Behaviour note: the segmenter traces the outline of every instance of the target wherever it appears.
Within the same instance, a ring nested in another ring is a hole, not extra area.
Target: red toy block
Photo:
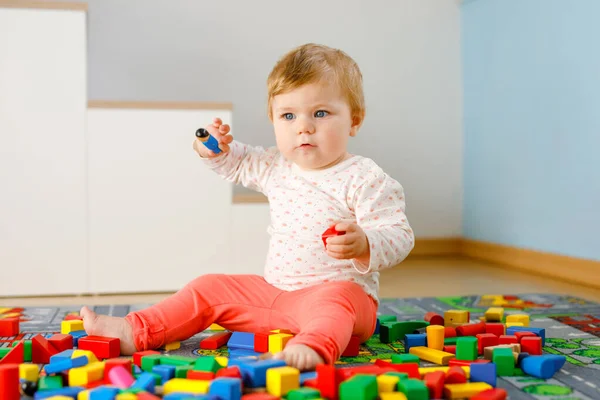
[[[360,344],[360,338],[357,336],[352,335],[350,341],[341,356],[344,357],[354,357],[358,356],[359,352]]]
[[[78,340],[78,349],[91,351],[97,358],[101,360],[103,359],[116,358],[120,356],[120,339],[100,336],[86,336]]]
[[[242,375],[240,370],[238,366],[233,366],[231,367],[223,368],[218,370],[216,374],[216,377],[226,377],[237,378],[242,379]]]
[[[215,376],[215,373],[211,372],[203,371],[192,370],[188,370],[187,373],[187,379],[200,380],[214,380]]]
[[[444,318],[440,315],[438,313],[432,312],[427,312],[424,316],[424,320],[428,322],[429,322],[430,325],[439,325],[444,326]]]
[[[455,354],[456,354],[456,345],[446,345],[443,347],[443,351],[448,353]]]
[[[32,363],[37,364],[49,364],[51,356],[57,354],[58,352],[42,335],[38,334],[32,338]]]
[[[425,374],[423,380],[429,391],[429,399],[443,399],[443,392],[445,380],[446,375],[441,371],[437,371]]]
[[[463,325],[456,328],[456,332],[457,336],[475,336],[479,334],[485,333],[486,325],[484,322],[478,322],[480,323]]]
[[[458,366],[460,367],[465,366],[469,366],[472,364],[483,364],[488,363],[491,361],[484,359],[480,359],[472,361],[468,360],[459,360],[453,359],[449,361],[449,366]]]
[[[0,365],[5,364],[3,365],[10,364],[19,364],[24,363],[24,345],[22,340],[17,345],[10,350],[0,361]]]
[[[340,369],[340,374],[344,381],[349,379],[355,375],[359,374],[370,375],[379,375],[384,372],[390,371],[394,371],[389,368],[383,368],[377,365],[368,365],[366,366],[346,367]],[[381,361],[380,359],[376,361]]]
[[[255,333],[254,338],[254,351],[256,352],[265,353],[269,351],[269,348],[268,344],[270,333]]]
[[[147,351],[142,351],[134,353],[133,355],[133,359],[134,365],[135,365],[141,368],[141,361],[142,357],[150,355],[160,355],[161,353],[157,351],[151,350],[145,350]]]
[[[55,334],[47,340],[59,353],[66,350],[73,349],[73,336],[66,334]]]
[[[444,338],[448,338],[455,337],[457,336],[456,329],[453,327],[445,327],[444,334]]]
[[[154,395],[147,392],[140,392],[136,394],[138,400],[161,400],[160,398]]]
[[[326,230],[322,235],[322,239],[325,246],[326,248],[327,243],[327,241],[326,243],[327,238],[335,236],[343,235],[347,232],[343,231],[337,231],[335,228],[335,226],[332,226]]]
[[[499,341],[499,337],[495,335],[490,333],[485,333],[481,334],[476,334],[478,346],[478,354],[481,355],[483,354],[483,349],[486,347],[494,346],[498,345]]]
[[[304,387],[308,387],[316,389],[318,389],[318,385],[317,380],[316,378],[312,379],[308,379],[304,381],[303,385]]]
[[[67,321],[74,320],[81,320],[84,318],[80,317],[82,316],[76,315],[69,314],[68,316],[67,314],[63,320]]]
[[[445,384],[467,383],[467,379],[465,371],[459,366],[451,366],[446,373],[445,378]]]
[[[2,390],[0,399],[4,400],[21,400],[19,374],[19,364],[6,364],[4,365],[0,365],[0,389]]]
[[[377,359],[374,364],[382,369],[378,374],[380,374],[391,371],[397,372],[408,373],[409,378],[420,379],[421,377],[419,371],[419,364],[415,363],[393,364],[389,362],[383,360]]]
[[[489,389],[481,392],[470,398],[470,400],[507,400],[507,390],[499,388],[494,389]]]
[[[0,320],[0,337],[11,337],[15,336],[19,334],[19,318],[4,318]]]
[[[335,366],[326,364],[320,364],[316,366],[317,379],[317,389],[320,391],[321,397],[331,400],[338,400],[338,390],[340,383],[344,380],[341,373],[342,369],[337,369]],[[247,396],[243,396],[244,399]]]
[[[532,332],[522,331],[524,332],[515,332],[514,335],[517,339],[519,344],[521,343],[523,337],[537,337],[537,335]]]
[[[200,343],[200,348],[203,349],[215,350],[227,344],[227,342],[231,336],[233,332],[221,332],[214,334],[207,338],[203,339]]]
[[[542,355],[542,337],[523,337],[520,342],[521,348],[521,352],[528,353],[531,355]]]
[[[507,344],[511,344],[515,343],[515,344],[519,342],[517,337],[513,335],[501,335],[499,338],[499,345]]]
[[[241,397],[241,400],[279,400],[280,398],[265,392],[255,392],[257,393],[246,394]],[[138,394],[138,399],[140,398]]]
[[[105,361],[104,373],[105,383],[110,383],[109,378],[108,380],[109,375],[109,371],[113,368],[119,366],[121,366],[126,369],[124,370],[131,371],[132,362],[131,359],[127,358],[114,358]]]
[[[485,333],[490,333],[495,335],[499,337],[505,334],[505,328],[504,324],[500,323],[486,323],[485,326]]]

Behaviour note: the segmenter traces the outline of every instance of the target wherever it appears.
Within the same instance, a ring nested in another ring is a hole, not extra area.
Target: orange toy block
[[[20,364],[24,363],[24,345],[22,341],[21,341],[6,354],[0,361],[0,365],[5,364]]]
[[[0,337],[11,337],[15,336],[19,334],[19,318],[4,318],[0,320]]]
[[[99,360],[102,359],[116,358],[120,356],[120,339],[98,336],[89,336],[78,339],[78,350],[90,350]]]

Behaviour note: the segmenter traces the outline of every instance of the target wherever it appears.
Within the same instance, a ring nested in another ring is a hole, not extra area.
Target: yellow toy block
[[[0,307],[0,314],[3,314],[12,309],[13,308]]]
[[[115,400],[137,400],[138,398],[136,394],[132,393],[123,393],[121,394],[117,394],[117,397],[116,395]]]
[[[221,366],[225,368],[226,367],[228,366],[228,358],[226,357],[217,356],[216,358],[215,356],[215,361]]]
[[[14,312],[16,313],[10,313],[2,314],[0,317],[1,318],[11,318],[18,317],[22,314]]]
[[[521,322],[506,322],[505,326],[507,327],[505,328],[514,327],[522,327],[525,325]]]
[[[444,322],[445,326],[457,327],[458,326],[469,323],[469,318],[468,320],[469,315],[468,311],[464,310],[449,310],[444,313]]]
[[[20,364],[19,367],[19,375],[20,379],[33,382],[37,382],[39,377],[39,366],[36,364]]]
[[[385,393],[380,393],[379,398],[380,396],[380,400],[407,400],[407,398],[405,394],[401,392],[383,392]]]
[[[440,365],[448,365],[449,361],[455,358],[454,354],[438,350],[433,349],[423,346],[410,347],[409,353],[415,355],[421,359],[427,361]]]
[[[443,371],[441,372],[447,373],[450,367],[423,367],[418,369],[421,379],[427,374],[432,372]],[[471,378],[470,377],[470,366],[461,366],[461,367],[465,373],[467,379]]]
[[[89,400],[90,392],[90,390],[85,390],[80,392],[79,392],[77,396],[77,400]]]
[[[396,390],[399,380],[399,376],[389,375],[380,375],[375,379],[377,379],[378,391],[380,393],[393,392]]]
[[[219,331],[224,331],[225,329],[219,325],[215,323],[214,323],[209,326],[208,330]]]
[[[523,314],[515,314],[511,315],[506,316],[506,323],[521,323],[526,327],[530,325],[530,319],[529,315]],[[515,326],[517,325],[512,325]]]
[[[268,340],[268,349],[270,353],[274,354],[282,351],[287,343],[287,342],[294,336],[290,334],[280,333],[269,335]]]
[[[73,350],[73,352],[71,358],[76,358],[82,356],[86,356],[88,360],[88,364],[95,363],[99,361],[95,354],[89,350],[80,350],[76,349],[78,350]]]
[[[442,351],[444,346],[444,341],[445,329],[443,326],[435,325],[431,325],[426,327],[427,341],[427,347],[433,349]]]
[[[462,399],[469,398],[485,390],[492,389],[492,386],[487,383],[483,382],[475,382],[473,383],[449,384],[444,385],[444,398],[452,400],[457,399]]]
[[[73,398],[72,397],[60,395],[58,395],[49,397],[45,398],[48,400],[73,400]]]
[[[62,321],[61,324],[61,334],[69,334],[70,332],[84,330],[83,320],[68,320],[66,321]]]
[[[487,322],[501,322],[504,316],[504,308],[498,307],[490,307],[485,313],[485,318]]]
[[[179,378],[175,378],[166,382],[163,387],[163,394],[167,394],[180,392],[188,394],[204,394],[208,393],[211,381],[205,380],[198,380]]]
[[[176,350],[180,348],[181,344],[179,341],[177,341],[165,345],[164,347],[166,351]]]
[[[289,391],[300,388],[300,371],[292,367],[287,366],[283,367],[271,368],[267,370],[266,377],[266,386],[267,392],[276,397],[284,397]]]
[[[68,378],[69,386],[85,386],[90,383],[101,380],[103,379],[105,364],[104,362],[96,362],[83,366],[70,369],[68,373]]]

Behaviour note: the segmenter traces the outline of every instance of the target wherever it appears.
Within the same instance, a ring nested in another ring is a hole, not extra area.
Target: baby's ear
[[[364,118],[364,111],[363,113],[354,115],[352,118],[352,122],[350,134],[352,137],[356,135],[359,129],[363,122]]]

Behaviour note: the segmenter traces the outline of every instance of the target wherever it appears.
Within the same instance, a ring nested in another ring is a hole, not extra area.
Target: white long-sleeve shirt
[[[352,281],[362,286],[366,292],[378,302],[379,271],[396,265],[405,259],[414,246],[414,235],[405,215],[405,200],[402,186],[387,174],[370,159],[355,155],[326,170],[306,171],[285,159],[275,147],[267,149],[249,146],[235,141],[230,146],[230,152],[218,157],[203,160],[216,172],[229,181],[263,193],[269,198],[271,222],[268,228],[271,239],[263,275],[267,282],[283,290],[290,291],[304,288],[328,281]],[[356,222],[366,233],[370,247],[370,262],[368,266],[360,264],[357,260],[338,260],[327,255],[321,236],[332,224],[341,221]]]

